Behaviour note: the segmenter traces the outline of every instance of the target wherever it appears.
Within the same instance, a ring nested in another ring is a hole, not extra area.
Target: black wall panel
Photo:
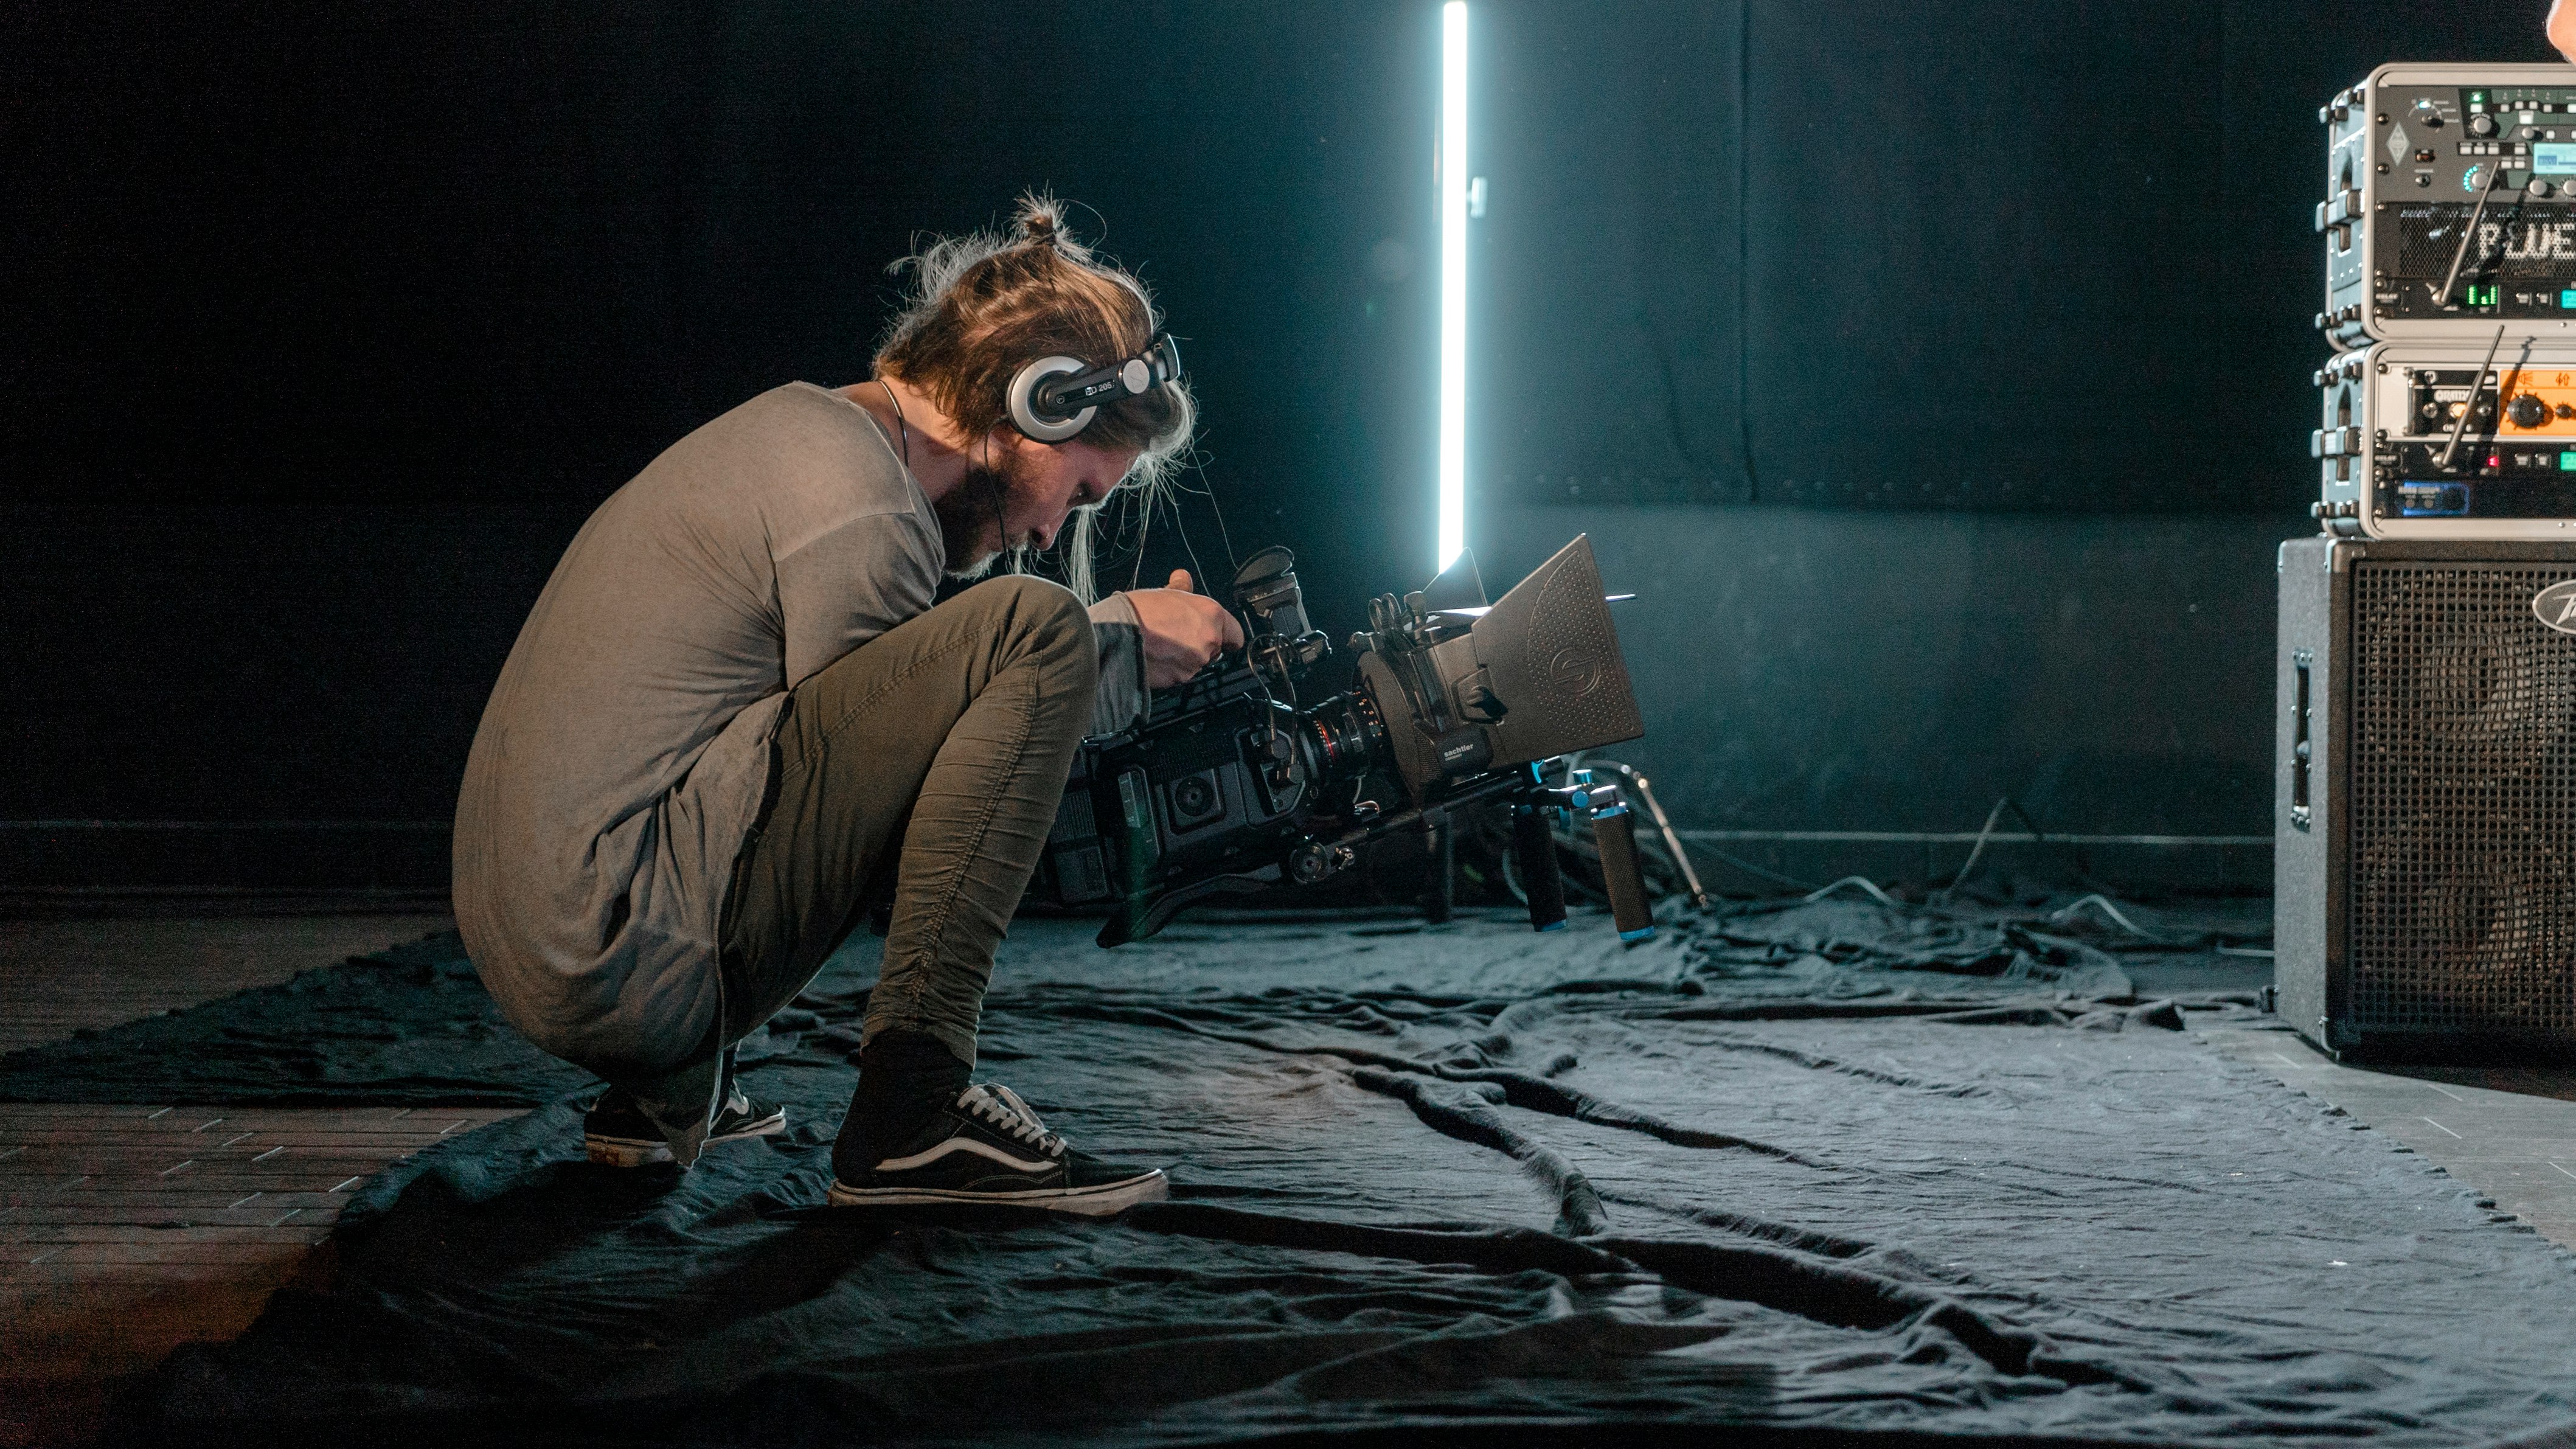
[[[1733,506],[1554,504],[1511,508],[1499,522],[1524,541],[1495,544],[1498,573],[1536,564],[1539,541],[1590,532],[1609,588],[1641,595],[1614,614],[1650,732],[1610,753],[1643,769],[1676,817],[1689,826],[1750,830],[1974,832],[1998,797],[2010,795],[2052,833],[2266,836],[2270,811],[2271,584],[2280,525],[2248,515],[2099,515],[1786,509]]]
[[[1734,6],[1556,6],[1509,0],[1472,9],[1471,170],[1488,180],[1487,216],[1471,225],[1471,471],[1489,496],[1560,498],[1615,474],[1631,497],[1742,499],[1743,366],[1738,91],[1742,15]]]
[[[1436,29],[1428,13],[1368,5],[1128,7],[1116,25],[1055,5],[666,4],[617,7],[401,7],[357,20],[323,7],[17,12],[0,36],[31,84],[10,90],[8,220],[0,261],[27,305],[0,319],[9,367],[0,420],[14,503],[445,503],[580,514],[690,426],[779,381],[859,378],[897,286],[882,270],[924,234],[986,224],[1024,187],[1050,187],[1095,209],[1080,219],[1160,288],[1208,406],[1209,477],[1317,540],[1321,568],[1367,574],[1427,552],[1428,509],[1407,509],[1427,456],[1425,268],[1372,266],[1382,243],[1418,256],[1432,199],[1422,168],[1437,102]],[[1396,520],[1372,533],[1315,526],[1358,512]]]
[[[2015,4],[2002,0],[1586,7],[1580,18],[1502,0],[1479,45],[1489,81],[1476,131],[1496,201],[1477,238],[1480,348],[1478,476],[1501,495],[1532,502],[1708,500],[1913,509],[2284,513],[2302,508],[2322,260],[2309,215],[2323,183],[2317,103],[2387,58],[2549,59],[2536,16],[2515,7],[2289,3]]]
[[[2217,10],[2183,3],[2031,7],[2006,0],[1956,0],[1913,8],[1895,25],[1882,5],[1826,3],[1757,8],[1749,95],[1751,190],[1759,199],[1747,267],[1755,493],[1787,501],[2152,507],[2179,462],[2225,447],[2228,422],[2206,406],[2225,388],[2204,353],[2216,304],[2212,217],[2222,115],[2197,101],[2213,86],[2219,55]],[[2283,303],[2298,306],[2298,276],[2282,277]]]

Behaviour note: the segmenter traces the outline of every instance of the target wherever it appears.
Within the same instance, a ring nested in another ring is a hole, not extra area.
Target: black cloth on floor
[[[2576,1264],[2413,1154],[2135,1009],[2060,997],[1927,993],[1906,1013],[1743,1018],[1723,985],[1746,966],[1684,938],[1623,952],[1599,930],[1536,937],[1504,921],[1431,929],[1181,925],[1143,946],[1098,953],[1083,922],[1021,922],[1005,949],[985,1018],[984,1074],[1016,1088],[1079,1148],[1171,1167],[1175,1197],[1113,1220],[827,1208],[828,1163],[872,942],[838,960],[746,1085],[790,1105],[786,1135],[714,1148],[693,1170],[618,1171],[585,1163],[569,1100],[443,1144],[368,1185],[335,1238],[335,1273],[285,1289],[239,1343],[186,1349],[118,1401],[115,1436],[130,1443],[1011,1443],[1152,1445],[1342,1435],[1467,1444],[1694,1438],[1722,1423],[1749,1443],[2285,1443],[2365,1437],[2401,1445],[2484,1444],[2576,1412]],[[1999,1009],[2021,1029],[1932,1018]]]
[[[538,1105],[596,1083],[588,1074],[538,1050],[501,1019],[452,931],[205,1004],[0,1056],[0,1101],[238,1105]],[[1958,914],[1888,909],[1869,901],[1735,907],[1726,917],[1680,920],[1671,929],[1692,943],[1687,966],[1661,961],[1655,981],[1640,983],[1598,919],[1577,916],[1575,933],[1590,942],[1571,957],[1532,938],[1542,969],[1513,978],[1521,989],[1677,989],[1741,1004],[1752,1017],[1842,1007],[1923,1013],[2037,991],[2083,997],[2123,997],[2130,985],[2109,957],[2073,941],[2033,934],[2052,927],[2039,913],[1973,906]],[[742,1048],[749,1058],[791,1047],[831,1003],[806,1001],[771,1024],[784,1042],[757,1033]],[[1416,927],[1395,922],[1359,928],[1398,937]],[[1150,942],[1112,960],[1151,953]]]

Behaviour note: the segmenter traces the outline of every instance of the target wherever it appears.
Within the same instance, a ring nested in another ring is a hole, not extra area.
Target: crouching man
[[[1012,233],[942,240],[908,261],[917,283],[865,383],[835,391],[794,383],[757,397],[685,437],[605,501],[569,545],[519,635],[483,715],[465,771],[454,836],[454,903],[467,948],[504,1014],[536,1043],[611,1083],[585,1122],[590,1157],[619,1165],[693,1160],[711,1145],[781,1131],[785,1115],[733,1082],[732,1047],[796,996],[862,918],[872,885],[891,880],[892,922],[863,1028],[859,1082],[834,1147],[834,1204],[998,1201],[1099,1215],[1166,1193],[1160,1169],[1114,1166],[1071,1150],[1006,1086],[971,1082],[978,1019],[997,944],[1041,854],[1080,738],[1132,723],[1151,689],[1181,682],[1242,635],[1229,613],[1175,575],[1173,588],[1118,593],[1087,610],[1068,588],[1020,575],[993,578],[932,606],[942,576],[980,575],[1001,555],[1051,549],[1066,528],[1072,578],[1087,586],[1090,510],[1127,478],[1154,487],[1188,442],[1193,406],[1144,288],[1063,234],[1055,202],[1024,200]],[[1075,408],[1055,392],[1087,376],[1093,399]]]

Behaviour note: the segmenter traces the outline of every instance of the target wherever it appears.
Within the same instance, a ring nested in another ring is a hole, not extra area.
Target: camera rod
[[[1314,847],[1334,871],[1346,865],[1361,843],[1399,829],[1433,821],[1471,803],[1498,798],[1513,806],[1515,862],[1522,876],[1534,931],[1548,931],[1564,926],[1566,914],[1554,843],[1543,812],[1558,809],[1583,813],[1591,819],[1616,927],[1623,942],[1648,940],[1656,933],[1651,901],[1645,890],[1634,838],[1634,818],[1618,786],[1593,780],[1588,770],[1571,771],[1568,785],[1554,788],[1542,783],[1535,766],[1489,776],[1432,805],[1412,807],[1379,817]]]

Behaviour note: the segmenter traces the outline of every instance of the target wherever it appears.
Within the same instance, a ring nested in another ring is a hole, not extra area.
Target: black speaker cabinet
[[[2315,537],[2280,547],[2276,815],[2276,1006],[2283,1018],[2327,1052],[2364,1058],[2483,1061],[2576,1060],[2576,631],[2576,543],[2379,541]]]

